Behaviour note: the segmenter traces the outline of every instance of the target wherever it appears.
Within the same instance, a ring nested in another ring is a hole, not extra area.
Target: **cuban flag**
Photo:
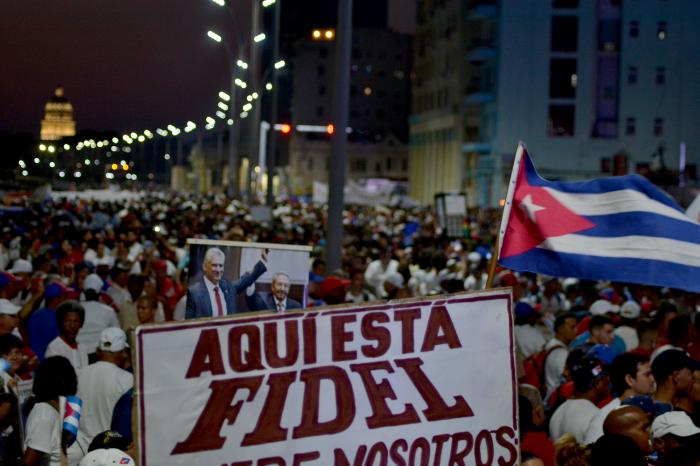
[[[520,144],[515,158],[499,234],[499,264],[512,270],[533,272],[555,276],[645,284],[700,292],[700,224],[687,217],[679,206],[665,193],[641,176],[635,175],[597,179],[583,182],[550,182],[539,176],[524,145]]]
[[[69,443],[73,443],[73,442],[77,436],[81,411],[82,402],[80,398],[76,396],[66,396],[63,415],[63,430],[71,434],[70,441]],[[70,446],[70,444],[66,445],[66,446]]]

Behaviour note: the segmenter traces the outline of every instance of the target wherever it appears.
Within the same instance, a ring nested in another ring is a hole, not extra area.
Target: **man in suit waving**
[[[238,281],[233,282],[223,279],[225,255],[221,249],[212,246],[205,253],[202,268],[203,274],[202,279],[189,287],[186,304],[186,319],[205,317],[216,317],[234,314],[238,312],[237,305],[237,295],[255,282],[266,270],[267,249],[261,249],[261,260],[257,262],[252,272],[248,272],[242,275]]]
[[[255,293],[246,297],[248,305],[251,310],[274,310],[280,313],[292,309],[301,309],[301,304],[297,301],[288,297],[290,286],[290,278],[286,273],[278,272],[273,277],[271,284],[271,293],[261,295],[257,293]]]

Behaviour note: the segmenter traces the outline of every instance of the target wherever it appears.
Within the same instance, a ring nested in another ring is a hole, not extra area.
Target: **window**
[[[665,40],[667,37],[667,22],[665,21],[659,21],[657,24],[657,36],[659,40]]]
[[[635,66],[631,66],[628,68],[627,79],[628,84],[636,84],[638,81],[638,68]]]
[[[326,93],[326,86],[324,85],[319,85],[318,88],[318,94],[321,95],[325,95]]]
[[[553,16],[551,26],[551,50],[558,52],[573,52],[577,51],[578,19],[576,16]]]
[[[375,165],[375,171],[376,173],[380,173],[381,171],[381,165],[378,161]]]
[[[631,117],[626,119],[626,134],[629,135],[634,135],[636,131],[636,119]]]
[[[391,171],[392,169],[392,158],[390,157],[389,156],[386,160],[386,169],[387,171]]]
[[[552,3],[552,7],[555,8],[577,8],[579,3],[579,0],[553,0]]]
[[[658,67],[656,68],[656,72],[655,81],[656,85],[664,85],[666,81],[666,72],[665,67]]]
[[[654,126],[653,130],[654,136],[658,137],[663,136],[664,128],[664,119],[662,118],[655,118],[654,121]]]
[[[317,76],[324,76],[325,74],[325,66],[321,65],[320,64],[317,68]]]
[[[402,171],[406,172],[407,170],[408,172],[408,159],[409,158],[406,157],[402,158]]]
[[[574,136],[574,129],[575,109],[575,105],[549,105],[548,128],[548,135],[555,137],[570,137]]]
[[[550,59],[550,71],[549,94],[550,98],[575,98],[576,94],[576,85],[577,81],[576,69],[577,64],[575,59]]]
[[[366,159],[362,158],[360,158],[355,160],[355,170],[362,173],[366,172],[367,168],[367,163]]]
[[[633,38],[635,38],[639,37],[639,21],[634,20],[636,21],[630,21],[629,26],[629,36]]]

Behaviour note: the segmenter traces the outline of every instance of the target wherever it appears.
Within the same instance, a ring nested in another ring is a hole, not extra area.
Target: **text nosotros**
[[[330,365],[298,369],[302,365],[311,365],[317,362],[316,337],[316,318],[301,319],[301,332],[305,343],[302,356],[299,350],[299,320],[291,319],[284,322],[286,355],[281,356],[277,344],[278,322],[267,322],[261,327],[255,324],[232,327],[228,335],[228,364],[236,374],[247,372],[296,366],[292,371],[215,380],[210,383],[211,394],[193,429],[185,440],[176,445],[171,453],[180,454],[220,449],[227,440],[219,434],[225,421],[233,426],[244,403],[254,400],[264,381],[269,388],[255,427],[242,438],[241,446],[252,446],[292,439],[339,433],[350,427],[355,418],[355,395],[348,371],[336,365]],[[348,364],[350,371],[359,375],[372,412],[365,420],[369,429],[423,422],[414,405],[405,403],[402,412],[393,412],[385,400],[397,398],[388,377],[377,382],[374,373],[394,373],[396,369],[403,371],[427,406],[421,413],[427,422],[473,416],[473,411],[461,395],[446,401],[422,369],[423,360],[417,356],[397,359]],[[380,358],[392,348],[392,335],[386,324],[397,321],[401,329],[400,350],[402,354],[415,352],[414,323],[422,317],[421,309],[415,308],[384,312],[343,314],[331,316],[331,357],[333,362],[357,360],[359,351],[346,349],[346,344],[354,340],[355,334],[345,326],[360,319],[360,334],[366,344],[358,347],[364,358]],[[207,372],[213,375],[226,375],[218,330],[208,329],[201,332],[185,378],[196,378]],[[462,347],[448,311],[444,306],[436,305],[430,310],[420,348],[421,353],[433,351],[437,345],[447,345],[450,349]],[[304,385],[300,424],[291,428],[280,426],[289,387],[298,380]],[[320,387],[323,380],[333,384],[337,411],[334,419],[320,422]],[[240,389],[247,392],[247,398],[232,403]],[[243,349],[242,341],[247,341],[247,350]]]

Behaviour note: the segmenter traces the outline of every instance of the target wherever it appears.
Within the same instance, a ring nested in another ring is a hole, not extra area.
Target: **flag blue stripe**
[[[651,237],[666,238],[689,242],[695,244],[700,244],[700,224],[683,221],[657,214],[644,212],[623,212],[625,213],[584,217],[596,225],[590,229],[578,232],[576,234],[593,237],[649,236]]]
[[[626,189],[632,189],[640,192],[652,199],[681,212],[683,211],[670,196],[643,177],[639,175],[631,175],[596,179],[587,181],[563,182],[549,181],[542,178],[537,172],[530,157],[523,157],[528,183],[534,186],[547,187],[568,193],[589,194],[597,194]]]
[[[694,278],[700,276],[700,268],[663,261],[645,259],[629,258],[602,257],[558,252],[538,248],[534,248],[528,252],[515,256],[500,259],[499,263],[503,266],[515,270],[532,272],[561,277],[574,277],[591,280],[608,280],[622,282],[644,284],[682,289],[687,291],[700,292],[700,281]]]

